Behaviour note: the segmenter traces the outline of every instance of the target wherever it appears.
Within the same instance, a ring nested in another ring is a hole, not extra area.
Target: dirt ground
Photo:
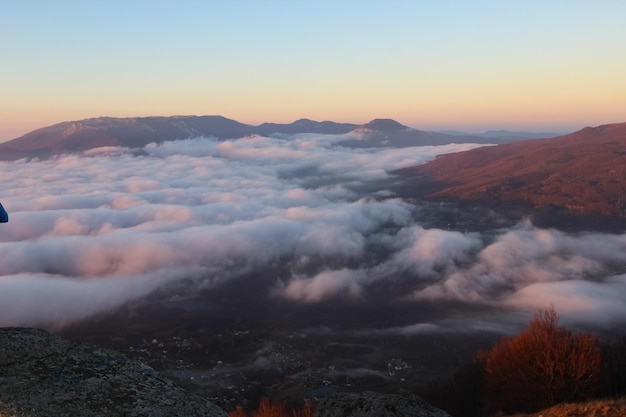
[[[517,414],[510,417],[622,417],[626,416],[626,398],[612,399],[593,401],[583,403],[561,404],[539,412],[531,414]]]

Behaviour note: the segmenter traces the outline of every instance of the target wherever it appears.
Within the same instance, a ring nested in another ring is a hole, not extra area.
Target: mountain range
[[[508,138],[512,141],[516,140],[529,139],[545,138],[558,136],[562,135],[552,132],[533,132],[519,131],[497,130],[490,130],[480,133],[475,133],[469,134],[465,132],[452,130],[437,131],[443,134],[459,136],[471,135],[486,138],[496,138],[500,140]]]
[[[289,124],[266,123],[256,126],[245,124],[220,116],[174,116],[170,117],[139,117],[123,118],[101,117],[61,123],[38,129],[18,138],[0,144],[0,160],[14,160],[24,158],[45,158],[63,153],[79,152],[94,148],[106,146],[122,146],[132,148],[140,148],[152,142],[158,143],[171,140],[184,139],[192,137],[215,137],[222,140],[238,138],[250,135],[288,135],[308,133],[346,135],[346,139],[338,144],[350,147],[377,147],[386,146],[401,147],[427,145],[439,145],[453,143],[504,143],[520,139],[505,132],[500,136],[483,137],[464,134],[449,135],[441,133],[429,132],[410,128],[390,119],[376,119],[364,125],[327,121],[319,122],[307,119],[301,119]]]
[[[150,143],[204,136],[224,140],[253,135],[284,137],[308,133],[341,135],[338,145],[355,148],[378,147],[402,147],[459,143],[487,143],[499,145],[479,148],[465,152],[443,155],[428,163],[402,172],[425,179],[430,185],[424,189],[435,190],[423,196],[432,199],[465,200],[494,202],[507,201],[527,202],[537,207],[559,206],[581,213],[626,217],[626,122],[586,128],[568,135],[539,139],[529,132],[490,131],[476,135],[422,131],[405,126],[391,119],[376,119],[362,125],[303,119],[287,124],[265,123],[256,126],[245,124],[220,116],[174,116],[121,118],[102,117],[61,123],[36,130],[16,139],[0,144],[0,160],[14,160],[24,158],[46,158],[65,153],[79,152],[103,146],[117,146],[140,148]]]
[[[626,217],[626,122],[586,128],[568,135],[546,139],[527,140],[490,147],[483,147],[464,152],[439,156],[432,162],[408,170],[439,184],[437,191],[428,194],[430,198],[489,201],[525,201],[537,207],[556,206],[587,214],[599,214]]]

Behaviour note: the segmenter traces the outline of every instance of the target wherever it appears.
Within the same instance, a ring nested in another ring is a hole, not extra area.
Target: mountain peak
[[[384,132],[388,132],[411,129],[408,127],[403,125],[396,121],[392,119],[374,119],[367,123],[362,126],[364,128]]]
[[[306,124],[319,123],[311,119],[305,118],[301,118],[293,122],[293,124]]]

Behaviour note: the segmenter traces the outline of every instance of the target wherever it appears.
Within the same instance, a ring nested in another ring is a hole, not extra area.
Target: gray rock
[[[23,417],[65,417],[70,416],[93,417],[227,417],[226,413],[214,404],[198,396],[189,393],[161,376],[153,369],[116,352],[70,341],[42,330],[21,328],[0,328],[0,415]]]
[[[316,417],[450,417],[450,415],[444,411],[430,405],[417,396],[407,392],[403,392],[398,394],[381,394],[373,392],[362,392],[364,393],[338,394],[320,400],[316,407]]]

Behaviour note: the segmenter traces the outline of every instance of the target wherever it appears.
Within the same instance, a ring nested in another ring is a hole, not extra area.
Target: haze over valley
[[[0,162],[2,203],[11,215],[0,231],[3,256],[0,262],[0,325],[43,327],[114,347],[153,362],[185,381],[220,374],[221,378],[192,386],[214,392],[230,385],[246,387],[235,399],[261,388],[249,380],[260,371],[269,386],[289,375],[303,391],[319,385],[376,387],[409,384],[444,373],[502,335],[518,332],[535,310],[553,304],[567,326],[609,334],[626,323],[626,237],[620,216],[568,213],[569,225],[562,228],[563,211],[554,215],[528,205],[475,199],[468,202],[430,197],[442,184],[413,174],[415,168],[427,170],[449,155],[472,162],[474,153],[523,144],[448,143],[443,145],[355,147],[353,131],[342,134],[305,133],[253,134],[238,138],[195,137],[131,147],[107,146],[78,151],[70,146],[45,159],[22,159]],[[569,135],[559,139],[535,139],[524,142],[533,149],[554,140],[570,143]],[[360,141],[383,135],[383,130],[363,136]],[[325,348],[311,351],[311,342]],[[231,342],[239,347],[228,352]]]

